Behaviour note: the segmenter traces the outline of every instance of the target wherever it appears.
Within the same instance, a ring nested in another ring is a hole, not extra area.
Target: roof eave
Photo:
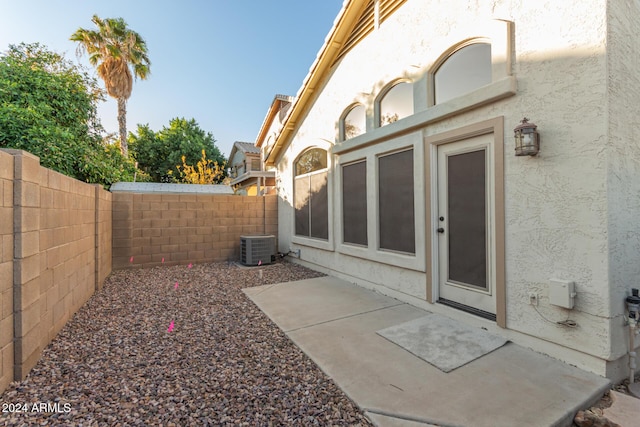
[[[299,91],[286,117],[272,149],[265,160],[266,166],[275,166],[276,160],[279,156],[281,151],[288,146],[293,135],[293,131],[297,128],[299,119],[303,117],[307,110],[317,88],[321,85],[324,77],[335,61],[349,35],[354,22],[358,19],[363,8],[367,4],[367,0],[344,0],[342,8],[335,20],[332,28],[326,38]]]
[[[283,103],[291,103],[294,101],[294,97],[286,95],[276,94],[265,117],[261,126],[257,138],[256,136],[255,144],[257,147],[261,147],[267,137],[267,134],[273,122],[274,118],[283,107]]]

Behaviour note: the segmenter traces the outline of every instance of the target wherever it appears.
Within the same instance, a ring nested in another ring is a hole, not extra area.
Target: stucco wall
[[[609,225],[608,230],[609,275],[613,344],[613,358],[623,354],[628,350],[626,330],[624,326],[624,298],[630,294],[631,287],[640,288],[640,222],[637,217],[640,212],[640,120],[636,108],[640,94],[640,36],[638,36],[638,20],[640,16],[640,3],[636,1],[609,1],[608,6],[608,23],[607,36],[608,54],[607,59],[609,88],[607,106],[608,110],[607,115],[609,134],[607,145],[607,204]],[[626,356],[622,361],[609,369],[626,370]]]
[[[620,315],[619,297],[627,286],[620,278],[616,296],[609,292],[611,273],[609,250],[611,232],[627,233],[634,202],[620,192],[607,192],[616,176],[614,165],[624,160],[630,135],[620,135],[617,152],[610,154],[609,119],[611,113],[605,48],[607,41],[607,13],[605,0],[585,0],[578,9],[571,3],[531,0],[486,2],[409,0],[375,32],[357,45],[337,65],[307,115],[278,164],[280,250],[301,246],[302,261],[431,309],[441,309],[424,303],[426,271],[407,270],[333,252],[334,240],[323,248],[292,243],[292,161],[309,145],[329,148],[338,135],[338,117],[356,100],[370,105],[382,88],[397,78],[406,77],[418,82],[413,94],[416,111],[426,110],[427,74],[441,54],[475,30],[482,37],[488,21],[497,19],[514,22],[510,39],[511,71],[517,82],[517,94],[427,125],[421,131],[425,137],[503,115],[505,119],[504,150],[507,330],[501,330],[514,340],[603,375],[608,361],[624,356],[623,332],[613,330],[611,316]],[[542,140],[541,153],[533,159],[513,156],[513,129],[525,115],[538,125]],[[548,284],[551,277],[575,281],[578,294],[575,309],[570,311],[548,304]],[[635,239],[619,248],[626,254],[625,279],[634,271],[628,264],[636,243]],[[527,303],[529,291],[541,295],[537,311]],[[628,200],[621,216],[612,213],[619,198]],[[623,168],[628,178],[637,177],[636,161]],[[579,327],[569,328],[553,323],[570,317]],[[427,203],[424,195],[414,201],[419,212]],[[415,224],[418,232],[431,224]],[[632,103],[621,100],[618,110]],[[469,318],[450,309],[450,315]],[[637,92],[622,99],[637,99]],[[380,142],[380,152],[384,152],[386,142]],[[330,189],[335,201],[338,191]],[[329,181],[337,181],[334,173]]]

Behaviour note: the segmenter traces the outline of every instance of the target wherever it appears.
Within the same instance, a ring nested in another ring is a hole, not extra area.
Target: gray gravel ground
[[[104,287],[79,311],[44,352],[42,358],[25,381],[12,383],[0,398],[2,404],[27,405],[28,413],[0,413],[1,425],[148,426],[197,426],[208,425],[243,426],[371,426],[354,403],[240,291],[246,287],[317,277],[319,273],[288,263],[249,268],[223,263],[188,266],[160,267],[116,271],[107,280]],[[31,412],[35,403],[46,403],[53,412]],[[175,324],[172,332],[167,331],[172,320]]]

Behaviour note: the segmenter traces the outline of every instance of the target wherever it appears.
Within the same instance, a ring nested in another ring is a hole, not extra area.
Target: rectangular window
[[[413,149],[403,151],[378,157],[379,221],[379,248],[415,254],[414,188],[413,159]]]
[[[302,176],[300,177],[296,177],[294,183],[294,195],[295,201],[294,205],[295,209],[295,235],[309,236],[309,215],[310,211],[309,194],[309,176]]]
[[[343,230],[343,239],[344,243],[352,243],[366,246],[368,244],[367,233],[367,199],[366,176],[366,162],[365,160],[342,166],[342,198]]]
[[[313,237],[328,240],[328,202],[327,179],[327,171],[322,172],[308,174],[301,176],[297,176],[294,181],[295,234],[301,236]]]
[[[327,179],[327,171],[310,175],[310,206],[311,210],[310,215],[310,237],[313,237],[328,240],[328,202]]]

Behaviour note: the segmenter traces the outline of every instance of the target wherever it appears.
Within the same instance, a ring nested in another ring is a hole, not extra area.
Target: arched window
[[[295,175],[297,176],[321,170],[327,168],[327,153],[325,150],[318,148],[314,148],[304,152],[295,163]]]
[[[365,133],[366,129],[366,113],[365,108],[362,104],[358,104],[353,106],[344,117],[343,121],[344,137],[343,139],[346,140]]]
[[[380,120],[379,126],[384,126],[391,123],[408,116],[414,114],[413,101],[413,84],[408,82],[401,82],[391,87],[384,95],[379,102]]]
[[[323,239],[328,240],[328,214],[327,165],[327,151],[319,148],[313,148],[304,152],[294,163],[294,198],[295,220],[295,235]]]
[[[491,45],[487,43],[475,43],[466,46],[456,51],[447,58],[440,66],[435,73],[434,77],[435,97],[435,104],[441,103],[469,92],[480,87],[492,83],[491,65]]]

